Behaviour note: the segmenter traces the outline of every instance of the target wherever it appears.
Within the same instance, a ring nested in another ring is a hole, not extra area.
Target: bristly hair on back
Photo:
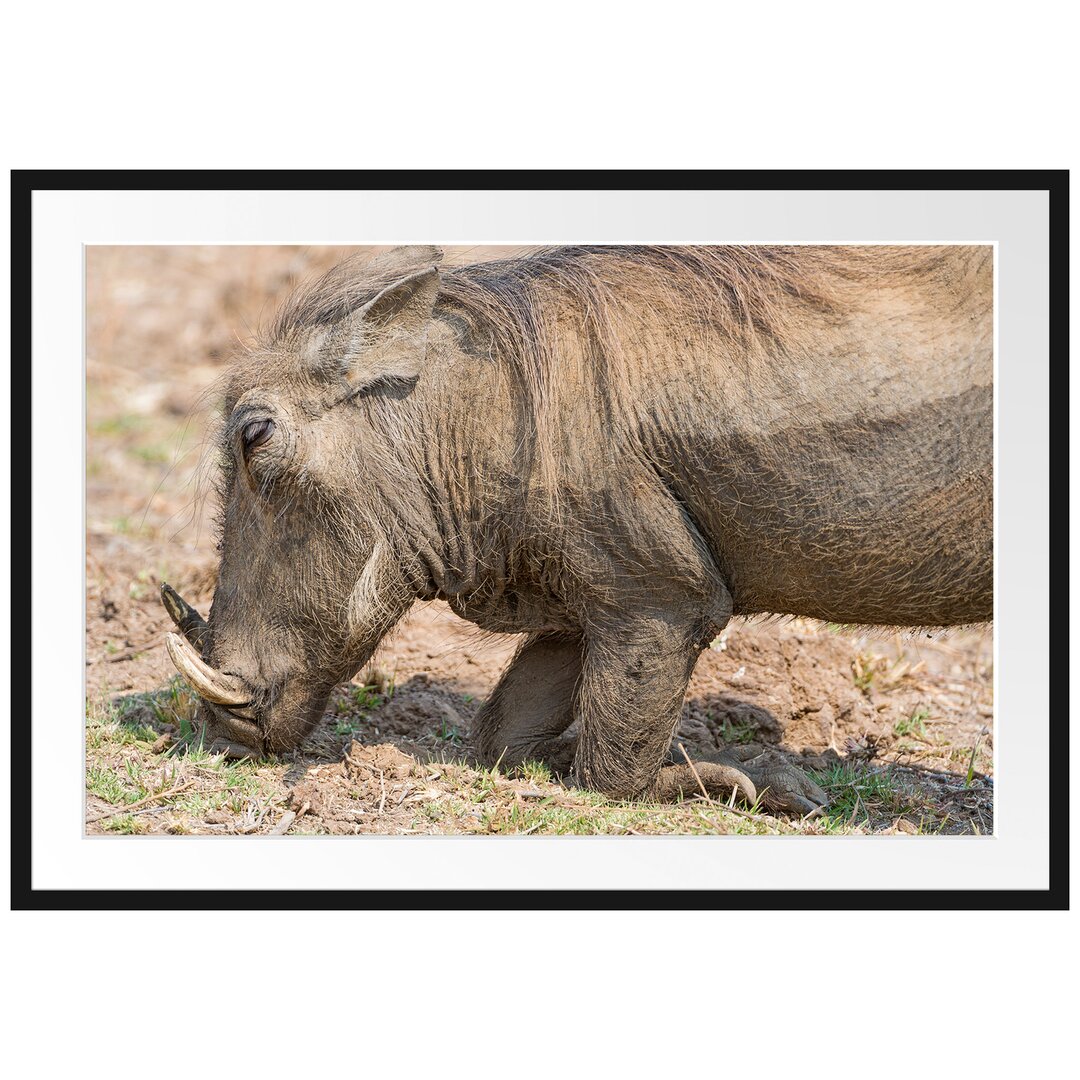
[[[827,275],[822,272],[822,254],[837,249],[771,246],[576,246],[541,248],[522,256],[442,269],[441,297],[497,329],[500,324],[513,325],[516,346],[523,344],[519,335],[534,336],[544,318],[537,308],[543,289],[552,289],[598,316],[615,293],[638,292],[642,300],[678,300],[681,307],[695,307],[732,333],[754,333],[772,337],[782,335],[786,318],[779,300],[790,296],[829,307],[835,299]],[[410,269],[398,262],[389,267],[366,255],[345,259],[319,278],[299,286],[282,307],[265,337],[269,341],[279,340],[295,330],[334,323],[369,300]]]
[[[578,326],[578,347],[585,350],[599,389],[608,399],[619,395],[628,308],[654,309],[670,322],[679,318],[697,336],[719,331],[753,342],[763,337],[774,341],[786,332],[787,306],[778,301],[795,296],[826,306],[831,301],[821,281],[806,272],[796,249],[740,247],[658,247],[605,245],[542,248],[525,255],[457,267],[442,267],[437,307],[469,327],[470,347],[501,364],[519,389],[520,418],[531,436],[523,447],[539,468],[542,481],[549,484],[554,461],[547,447],[557,390],[556,369],[567,362],[565,341],[560,349],[560,322],[569,316]],[[410,264],[410,257],[436,249],[405,249],[380,256],[354,256],[338,264],[323,276],[298,288],[284,304],[263,343],[273,345],[312,327],[333,324],[366,303],[394,281],[422,267]]]
[[[697,322],[746,346],[783,346],[802,331],[800,316],[811,309],[824,313],[835,309],[842,282],[868,276],[902,278],[911,270],[927,276],[947,260],[949,248],[800,246],[658,246],[580,245],[544,248],[516,257],[441,269],[440,305],[454,309],[478,330],[486,331],[507,362],[520,363],[528,356],[538,365],[533,377],[544,374],[545,346],[552,338],[552,323],[566,305],[579,312],[594,343],[607,353],[618,351],[618,329],[614,322],[621,306],[634,305],[697,315]],[[279,341],[297,330],[334,323],[378,294],[395,280],[426,265],[419,254],[437,249],[414,248],[416,263],[388,262],[366,255],[347,258],[318,279],[300,286],[288,299],[263,338],[267,344]]]
[[[437,309],[457,317],[469,326],[472,343],[505,367],[520,389],[522,414],[541,445],[548,428],[560,357],[560,323],[569,313],[577,323],[578,339],[605,395],[618,395],[624,383],[622,364],[629,313],[651,311],[705,347],[726,342],[728,352],[766,354],[806,347],[808,317],[819,323],[841,309],[844,286],[872,279],[885,286],[948,272],[949,247],[580,245],[544,248],[520,256],[442,269]],[[280,311],[266,342],[279,342],[298,330],[336,322],[411,270],[408,264],[355,255],[295,292]],[[541,467],[549,456],[537,445]],[[416,248],[416,256],[437,250]]]

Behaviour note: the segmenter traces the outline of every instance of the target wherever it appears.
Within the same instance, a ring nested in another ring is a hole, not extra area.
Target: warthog
[[[164,597],[183,635],[168,635],[171,658],[203,699],[197,719],[211,744],[239,755],[293,749],[320,719],[332,687],[356,673],[415,600],[445,599],[457,614],[487,630],[527,635],[472,726],[480,759],[512,768],[527,759],[546,760],[563,779],[616,797],[668,799],[704,786],[710,794],[766,792],[765,805],[802,813],[825,803],[823,792],[796,771],[721,758],[692,765],[668,755],[695,660],[733,615],[790,614],[838,623],[925,627],[984,622],[992,618],[992,252],[973,247],[562,247],[507,260],[440,271],[441,251],[432,247],[398,248],[364,263],[350,260],[292,296],[267,334],[230,373],[221,438],[222,560],[208,625],[169,589]]]

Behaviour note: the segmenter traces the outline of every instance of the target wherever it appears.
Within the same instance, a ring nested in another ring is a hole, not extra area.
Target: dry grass
[[[87,832],[264,835],[364,834],[667,835],[851,835],[952,832],[962,823],[960,811],[987,806],[985,783],[962,790],[956,777],[934,783],[903,767],[847,765],[816,775],[833,802],[827,815],[803,820],[782,818],[697,797],[672,805],[619,802],[554,782],[544,765],[531,762],[512,775],[474,765],[454,747],[417,747],[411,754],[390,743],[361,744],[351,734],[376,719],[383,700],[374,687],[346,687],[323,728],[347,733],[345,740],[327,740],[328,730],[317,731],[300,751],[285,758],[235,762],[204,752],[189,731],[195,703],[176,679],[166,690],[95,704],[87,713]],[[988,806],[974,829],[990,831]],[[965,795],[971,807],[956,801]]]

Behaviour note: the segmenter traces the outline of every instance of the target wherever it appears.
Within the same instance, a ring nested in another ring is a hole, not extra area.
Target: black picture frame
[[[1068,603],[1068,518],[1069,174],[1067,170],[833,171],[434,171],[140,171],[14,170],[11,175],[11,386],[13,409],[10,446],[12,467],[11,612],[31,612],[31,546],[30,365],[44,362],[34,353],[31,322],[31,244],[34,227],[34,192],[58,190],[402,190],[644,190],[1034,190],[1049,194],[1051,396],[1049,404],[1053,453],[1047,467],[1052,490],[1050,568],[1056,594],[1055,615]],[[1047,664],[1052,714],[1062,719],[1046,766],[1050,802],[1050,886],[1042,890],[699,890],[369,890],[358,891],[282,890],[36,890],[32,885],[31,724],[11,723],[11,907],[16,910],[167,909],[202,910],[257,908],[302,910],[429,909],[591,909],[632,908],[661,910],[920,909],[1064,910],[1069,907],[1068,623],[1057,619]],[[31,672],[30,629],[23,621],[11,634],[12,672]],[[15,679],[12,686],[12,716],[32,715],[33,688]]]

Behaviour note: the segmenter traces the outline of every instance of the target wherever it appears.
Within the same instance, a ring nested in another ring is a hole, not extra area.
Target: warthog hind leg
[[[482,762],[490,766],[498,762],[501,768],[513,769],[529,759],[544,762],[559,775],[568,772],[575,753],[576,739],[564,737],[564,733],[574,719],[574,695],[582,667],[582,640],[575,636],[543,634],[529,637],[514,656],[488,700],[478,711],[473,723],[473,744]]]

